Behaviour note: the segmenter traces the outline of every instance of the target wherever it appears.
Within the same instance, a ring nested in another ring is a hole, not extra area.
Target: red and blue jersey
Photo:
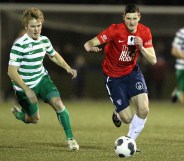
[[[129,74],[133,69],[137,61],[138,55],[139,55],[139,51],[138,46],[134,45],[128,45],[128,39],[132,36],[137,36],[141,38],[142,39],[144,48],[148,48],[153,46],[152,41],[152,37],[150,29],[142,24],[139,23],[137,27],[137,31],[133,34],[128,31],[124,23],[120,23],[122,24],[113,24],[99,34],[98,33],[97,37],[101,43],[102,44],[106,43],[104,50],[105,57],[102,66],[105,75],[116,78],[119,77]]]

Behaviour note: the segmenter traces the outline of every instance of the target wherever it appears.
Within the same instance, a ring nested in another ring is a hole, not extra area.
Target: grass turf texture
[[[146,125],[144,130],[136,141],[141,153],[136,153],[133,157],[127,158],[118,158],[115,154],[114,149],[114,141],[122,135],[126,135],[128,130],[128,124],[116,129],[111,120],[111,118],[113,107],[109,100],[97,101],[66,101],[64,102],[70,113],[73,130],[74,135],[80,146],[80,151],[69,151],[66,146],[65,136],[63,130],[58,121],[55,113],[51,108],[51,107],[41,102],[40,105],[40,110],[41,118],[38,124],[35,125],[31,124],[27,125],[15,119],[10,110],[12,103],[0,103],[0,161],[118,161],[122,160],[133,161],[184,161],[184,156],[183,150],[184,144],[184,121],[183,117],[184,113],[184,109],[183,105],[177,104],[172,104],[169,102],[150,102],[150,111]]]

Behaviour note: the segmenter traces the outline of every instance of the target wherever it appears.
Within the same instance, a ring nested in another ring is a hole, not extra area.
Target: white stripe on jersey
[[[39,61],[31,62],[22,61],[21,65],[33,66],[42,64],[43,61]]]
[[[27,73],[31,73],[38,72],[44,70],[44,67],[42,66],[39,68],[33,69],[29,69],[19,68],[19,71],[22,72]],[[33,76],[32,75],[32,77],[33,77]]]

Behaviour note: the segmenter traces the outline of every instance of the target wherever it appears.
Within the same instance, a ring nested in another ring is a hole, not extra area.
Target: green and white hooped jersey
[[[49,39],[45,36],[40,36],[39,40],[34,40],[30,38],[27,34],[25,34],[14,43],[11,49],[10,56],[9,65],[18,66],[20,67],[18,71],[19,74],[23,80],[29,88],[33,88],[34,87],[40,82],[43,76],[48,74],[47,70],[44,68],[43,64],[43,60],[45,56],[45,54],[50,54],[48,55],[52,56],[56,53]],[[18,91],[22,91],[22,87],[21,89],[15,82],[12,82],[13,84],[14,89]]]
[[[182,28],[178,31],[177,31],[173,42],[172,45],[174,47],[182,51],[183,53],[184,51],[184,28]],[[178,59],[177,57],[176,61],[175,68],[179,70],[184,70],[184,59]]]

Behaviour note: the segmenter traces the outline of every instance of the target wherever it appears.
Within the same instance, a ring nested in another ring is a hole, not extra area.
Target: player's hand
[[[66,71],[72,75],[72,79],[76,78],[77,76],[77,70],[71,68]]]
[[[88,50],[94,52],[99,52],[103,49],[102,48],[96,47],[92,47]]]
[[[137,36],[136,35],[134,39],[134,43],[136,46],[137,44],[140,50],[141,50],[143,46],[143,42],[141,38]]]
[[[32,90],[28,88],[28,89],[25,90],[26,95],[29,99],[32,104],[38,103],[38,100],[33,90]]]

